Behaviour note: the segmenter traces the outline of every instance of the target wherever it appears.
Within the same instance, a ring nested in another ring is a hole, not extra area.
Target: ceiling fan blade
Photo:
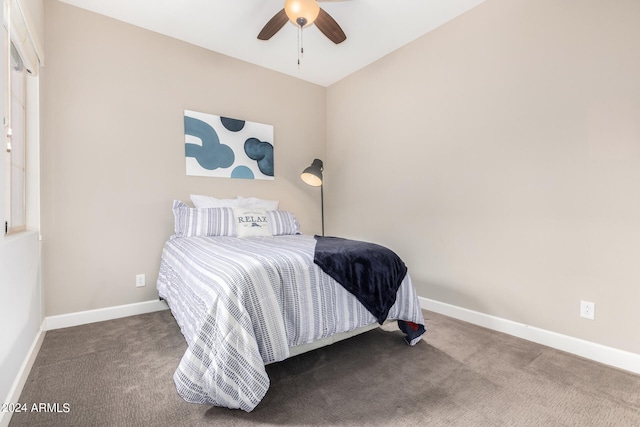
[[[257,38],[261,40],[268,40],[280,30],[287,22],[289,20],[284,9],[282,9],[271,18],[263,28],[258,35]]]
[[[338,44],[346,40],[346,35],[336,21],[326,12],[321,8],[320,9],[319,14],[314,23],[323,34],[333,42],[336,44]]]

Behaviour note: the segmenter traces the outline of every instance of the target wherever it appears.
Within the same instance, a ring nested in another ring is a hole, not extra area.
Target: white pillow
[[[253,197],[249,198],[239,196],[237,197],[238,205],[235,206],[254,208],[258,208],[263,209],[267,211],[274,211],[278,209],[279,201],[275,200],[267,200]]]
[[[214,208],[233,207],[240,206],[238,199],[217,199],[209,196],[199,195],[195,195],[191,194],[190,198],[195,208]]]
[[[265,209],[238,207],[233,208],[236,231],[238,237],[267,236],[272,236],[269,224],[269,217]]]

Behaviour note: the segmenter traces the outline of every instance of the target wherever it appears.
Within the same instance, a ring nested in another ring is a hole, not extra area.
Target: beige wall
[[[640,354],[637,326],[640,322],[640,44],[640,7],[637,1],[488,0],[475,9],[328,88],[326,183],[327,225],[328,233],[373,240],[392,246],[405,260],[421,296]],[[580,299],[596,302],[596,321],[585,320],[578,317]]]
[[[43,82],[42,207],[43,273],[48,316],[157,299],[155,283],[162,245],[172,231],[173,221],[171,206],[173,198],[188,201],[189,193],[206,194],[220,197],[251,196],[281,200],[281,208],[293,211],[298,217],[306,233],[320,232],[319,191],[302,183],[298,175],[316,157],[325,158],[325,88],[273,72],[163,36],[55,1],[45,1],[46,65]],[[183,109],[189,109],[274,125],[276,179],[272,181],[187,177],[185,171]],[[135,288],[135,274],[146,273],[146,288]]]

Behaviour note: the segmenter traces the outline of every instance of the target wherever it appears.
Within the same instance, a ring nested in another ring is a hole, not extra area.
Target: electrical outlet
[[[589,319],[594,320],[595,318],[595,303],[586,301],[581,301],[580,304],[580,317]]]
[[[136,287],[142,287],[146,286],[146,283],[145,274],[139,274],[137,275],[136,276]]]

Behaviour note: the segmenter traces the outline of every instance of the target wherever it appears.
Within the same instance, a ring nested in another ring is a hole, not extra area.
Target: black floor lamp
[[[319,185],[321,192],[321,205],[322,227],[322,236],[324,236],[324,213],[323,190],[323,162],[318,159],[314,159],[311,165],[304,170],[301,175],[302,181],[311,186],[318,187]]]

